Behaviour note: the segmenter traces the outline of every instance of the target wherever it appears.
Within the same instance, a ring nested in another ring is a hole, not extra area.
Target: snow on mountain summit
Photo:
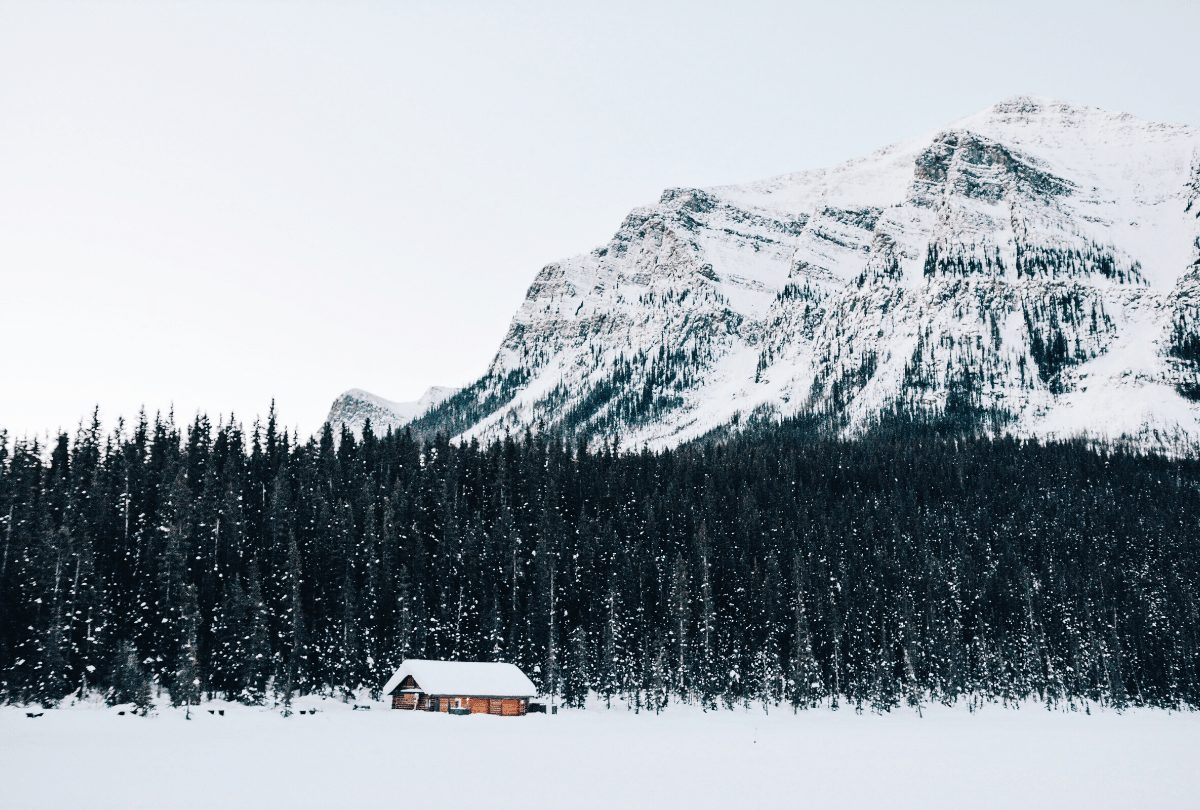
[[[1025,435],[1090,435],[1159,447],[1200,438],[1200,140],[1197,129],[1024,95],[1006,100],[933,133],[833,167],[709,189],[670,188],[654,206],[632,210],[607,245],[540,270],[485,376],[416,419],[418,427],[486,438],[532,426],[595,439],[619,438],[624,446],[667,446],[756,420],[817,411],[839,432],[853,434],[894,408],[985,420],[999,430]]]
[[[351,389],[343,393],[334,401],[326,421],[336,427],[344,424],[357,435],[361,435],[363,428],[369,419],[374,434],[380,435],[391,429],[402,427],[456,393],[460,389],[441,386],[433,386],[426,390],[418,400],[407,402],[397,402],[388,400],[361,389]]]

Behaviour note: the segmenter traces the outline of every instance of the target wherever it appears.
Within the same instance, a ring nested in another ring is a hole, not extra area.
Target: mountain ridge
[[[529,428],[636,446],[665,447],[749,422],[814,412],[827,416],[830,430],[851,436],[891,409],[988,414],[998,431],[1049,437],[1087,435],[1160,449],[1200,438],[1200,339],[1196,339],[1200,285],[1200,135],[1191,126],[1141,121],[1131,115],[1019,95],[937,131],[829,168],[799,172],[739,185],[667,189],[656,204],[632,209],[607,245],[546,266],[538,273],[485,375],[409,422],[417,429],[486,439]]]

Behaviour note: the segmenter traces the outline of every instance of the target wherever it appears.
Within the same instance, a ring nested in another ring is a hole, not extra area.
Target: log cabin
[[[389,680],[383,690],[393,709],[513,716],[522,716],[527,713],[529,700],[537,695],[536,687],[519,668],[512,664],[487,662],[468,662],[406,659]]]

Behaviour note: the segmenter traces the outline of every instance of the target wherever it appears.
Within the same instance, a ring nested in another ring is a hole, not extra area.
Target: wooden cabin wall
[[[527,712],[527,700],[519,698],[487,698],[463,696],[442,696],[437,699],[437,711],[447,713],[456,700],[461,701],[462,708],[466,708],[473,714],[488,714],[500,716],[524,716]],[[434,708],[433,699],[424,694],[408,693],[400,693],[392,695],[392,709],[398,709],[428,711]]]
[[[421,710],[429,710],[429,697],[423,694],[411,693],[401,693],[392,695],[392,709]]]

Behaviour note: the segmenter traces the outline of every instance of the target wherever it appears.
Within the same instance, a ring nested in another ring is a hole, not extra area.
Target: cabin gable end
[[[396,688],[392,690],[391,694],[394,695],[407,690],[420,690],[420,687],[411,674],[404,677],[404,678]]]

